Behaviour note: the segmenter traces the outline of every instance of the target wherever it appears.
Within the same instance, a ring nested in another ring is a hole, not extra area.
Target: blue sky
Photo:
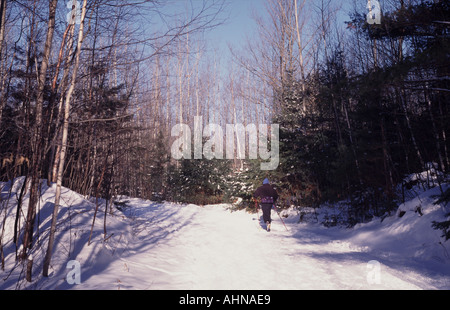
[[[214,47],[218,46],[222,52],[227,52],[228,48],[227,43],[231,43],[234,47],[242,46],[246,41],[247,36],[249,36],[251,40],[251,35],[255,33],[256,25],[254,18],[254,13],[264,17],[267,14],[264,0],[227,0],[227,4],[226,9],[222,12],[222,16],[228,16],[228,19],[225,24],[214,29],[206,35],[208,40]],[[344,22],[349,20],[348,11],[349,13],[352,1],[346,0],[341,2],[342,7],[338,15],[338,22],[344,27]],[[367,0],[356,0],[359,1],[361,6],[365,7]]]
[[[228,66],[231,59],[228,45],[231,44],[238,52],[247,44],[247,38],[251,39],[256,33],[256,22],[254,19],[255,14],[264,18],[267,14],[266,0],[225,0],[226,4],[225,9],[220,13],[219,18],[222,19],[226,18],[225,23],[213,29],[207,31],[204,38],[206,39],[208,51],[211,52],[215,50],[220,58],[221,66]],[[165,7],[169,12],[183,14],[184,10],[192,5],[194,6],[199,5],[199,6],[210,0],[173,0]],[[342,4],[338,19],[340,24],[345,28],[344,21],[349,20],[347,13],[352,5],[352,0],[347,0],[339,2],[341,0],[333,0],[332,5]],[[368,0],[355,0],[364,8]]]
[[[255,22],[252,16],[252,11],[257,10],[259,14],[263,13],[263,7],[264,9],[263,1],[259,0],[230,0],[224,13],[224,15],[229,15],[229,18],[224,25],[219,26],[218,28],[213,30],[213,35],[220,38],[220,40],[234,42],[245,41],[246,35],[250,35],[255,26]]]
[[[255,10],[260,15],[265,13],[264,6],[264,1],[258,0],[228,0],[226,8],[222,14],[222,16],[227,16],[227,19],[225,23],[210,31],[206,36],[209,48],[217,48],[219,52],[225,56],[228,56],[229,51],[228,44],[231,44],[236,47],[239,47],[244,45],[248,37],[254,32],[256,24],[252,15]]]
[[[225,8],[220,13],[218,17],[220,20],[227,19],[224,23],[206,32],[204,37],[208,42],[207,46],[209,50],[215,49],[222,54],[228,55],[228,42],[234,46],[242,46],[246,41],[246,37],[250,35],[256,27],[256,24],[252,16],[252,12],[256,10],[259,15],[265,15],[265,0],[225,0]],[[179,14],[181,19],[186,9],[191,9],[191,6],[198,6],[195,11],[196,15],[205,1],[208,6],[208,0],[172,0],[165,3],[163,1],[163,13],[169,16]],[[170,18],[167,18],[165,27],[163,25],[163,30],[175,26],[170,22]],[[159,20],[159,16],[154,16],[155,27],[158,28]],[[213,13],[214,9],[207,11],[207,15]]]

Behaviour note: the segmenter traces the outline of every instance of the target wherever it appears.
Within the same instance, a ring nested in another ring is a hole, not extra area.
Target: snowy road
[[[285,229],[276,213],[272,213],[273,221],[271,233],[260,229],[256,216],[240,211],[231,213],[221,206],[211,206],[201,207],[193,205],[184,206],[173,204],[157,204],[143,205],[141,200],[131,200],[129,204],[132,210],[132,238],[123,240],[128,240],[126,245],[116,245],[114,256],[118,258],[109,262],[104,270],[86,278],[79,287],[83,289],[231,289],[369,289],[433,289],[433,280],[413,269],[389,260],[389,257],[376,257],[362,247],[353,246],[350,242],[342,240],[339,230],[326,229],[318,225],[295,223],[295,218],[289,218],[286,223],[290,231]]]

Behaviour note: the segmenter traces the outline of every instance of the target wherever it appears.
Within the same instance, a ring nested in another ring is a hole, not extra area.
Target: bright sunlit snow
[[[400,218],[395,213],[381,221],[377,219],[350,229],[339,227],[327,228],[317,223],[298,223],[299,216],[296,210],[283,211],[282,215],[288,229],[286,230],[276,212],[272,211],[272,232],[266,232],[257,219],[257,215],[241,211],[231,212],[227,204],[203,206],[168,203],[156,203],[139,199],[122,197],[122,211],[115,208],[114,215],[108,215],[106,237],[103,229],[104,205],[100,205],[90,246],[88,242],[95,204],[67,189],[63,190],[64,206],[60,213],[55,252],[52,259],[50,278],[42,278],[42,260],[47,244],[47,236],[55,187],[48,187],[43,182],[39,218],[40,222],[39,237],[34,248],[33,283],[24,281],[24,265],[15,261],[15,246],[12,242],[14,216],[7,217],[5,228],[5,270],[1,271],[0,289],[32,288],[41,289],[272,289],[450,289],[450,246],[440,236],[442,232],[431,228],[431,220],[444,218],[444,208],[432,204],[431,195],[437,194],[437,188],[424,193],[418,199],[422,200],[423,216],[411,211],[408,204],[401,206],[407,213]],[[17,197],[13,193],[6,211],[15,214]],[[79,262],[79,285],[75,279],[75,266],[68,261]],[[18,179],[10,191],[17,192],[23,179]],[[10,187],[3,184],[2,199],[6,199]]]

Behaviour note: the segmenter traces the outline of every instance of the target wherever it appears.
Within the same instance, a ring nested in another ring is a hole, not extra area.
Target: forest
[[[105,214],[114,207],[114,198],[120,195],[160,201],[206,204],[242,200],[240,208],[252,208],[251,194],[256,187],[267,176],[280,192],[279,207],[318,207],[322,204],[346,201],[355,223],[393,210],[404,200],[404,190],[413,186],[404,176],[430,170],[441,183],[446,181],[450,167],[450,110],[450,49],[449,30],[450,2],[441,0],[371,0],[345,1],[323,0],[265,0],[257,3],[262,7],[251,16],[256,26],[243,45],[228,43],[229,60],[207,38],[226,23],[229,0],[179,1],[175,4],[157,0],[0,0],[0,181],[7,182],[23,175],[26,179],[20,195],[29,194],[28,206],[18,205],[16,216],[25,211],[26,220],[18,226],[23,232],[21,258],[32,248],[42,181],[56,186],[52,231],[49,240],[49,250],[53,242],[61,189],[66,187],[84,196],[107,200]],[[173,158],[170,147],[177,137],[171,134],[176,124],[187,124],[194,129],[194,119],[200,117],[204,124],[275,124],[279,125],[279,164],[275,170],[260,170],[261,159],[209,159]],[[5,207],[0,216],[0,222],[8,217]]]

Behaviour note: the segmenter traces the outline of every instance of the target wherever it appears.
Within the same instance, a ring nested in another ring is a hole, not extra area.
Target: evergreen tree
[[[230,161],[221,159],[182,159],[170,165],[168,173],[168,196],[170,200],[188,203],[200,204],[201,205],[222,202],[228,181],[227,178],[231,170]]]

